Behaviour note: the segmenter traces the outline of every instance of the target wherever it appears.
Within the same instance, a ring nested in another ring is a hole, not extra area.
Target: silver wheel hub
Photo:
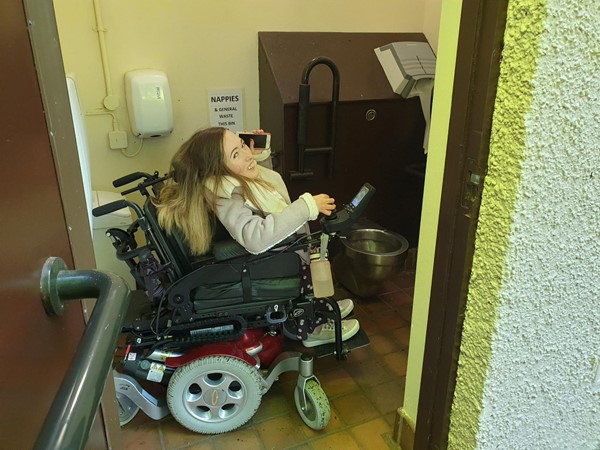
[[[196,418],[204,422],[222,422],[230,419],[242,410],[246,402],[246,388],[238,377],[231,373],[224,372],[213,372],[201,374],[189,383],[183,395],[183,402],[187,411]]]
[[[213,407],[222,406],[226,402],[227,398],[227,394],[224,390],[220,389],[210,389],[203,395],[205,404],[209,404]]]

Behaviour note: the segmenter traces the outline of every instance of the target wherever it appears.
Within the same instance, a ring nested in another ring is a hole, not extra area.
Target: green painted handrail
[[[74,300],[84,298],[98,298],[74,358],[47,415],[34,447],[35,450],[83,449],[87,441],[100,401],[106,379],[111,368],[116,345],[131,298],[131,291],[123,279],[115,274],[92,270],[68,270],[63,260],[51,256],[43,266],[40,282],[40,290],[44,307],[48,315],[61,315],[65,307],[65,300]]]

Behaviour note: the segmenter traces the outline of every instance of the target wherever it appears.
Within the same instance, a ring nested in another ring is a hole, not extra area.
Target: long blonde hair
[[[235,174],[227,168],[224,157],[223,142],[226,128],[213,127],[196,132],[182,145],[172,158],[170,171],[171,177],[162,188],[158,199],[154,201],[157,208],[159,225],[169,233],[179,230],[183,234],[192,253],[198,255],[206,254],[210,249],[215,227],[215,216],[217,197],[205,188],[205,183],[210,177],[214,182],[214,192],[218,192],[226,175],[239,180],[244,197],[254,203],[258,204],[248,184],[254,182],[273,188],[262,180],[250,180]]]

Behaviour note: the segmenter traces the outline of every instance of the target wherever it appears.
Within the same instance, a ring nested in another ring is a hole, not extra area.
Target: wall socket
[[[128,147],[127,137],[127,133],[124,131],[110,131],[109,134],[109,143],[111,149],[124,149]]]

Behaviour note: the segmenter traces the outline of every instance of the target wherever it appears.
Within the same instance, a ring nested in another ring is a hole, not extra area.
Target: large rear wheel
[[[167,403],[173,417],[183,426],[195,432],[206,434],[216,434],[231,431],[243,425],[254,415],[260,404],[263,391],[260,374],[256,368],[239,359],[226,356],[209,356],[192,362],[177,369],[169,382],[167,393]]]

